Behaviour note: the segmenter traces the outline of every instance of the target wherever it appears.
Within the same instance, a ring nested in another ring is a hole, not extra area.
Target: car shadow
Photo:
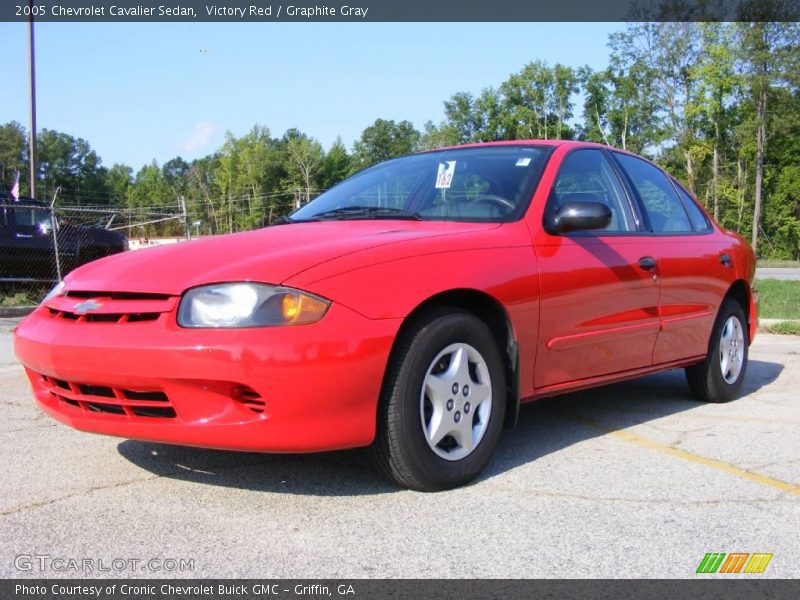
[[[136,466],[163,477],[197,483],[263,492],[318,496],[348,496],[396,493],[399,488],[385,480],[372,465],[364,449],[300,455],[280,455],[211,450],[129,440],[118,443],[118,453]],[[692,398],[681,370],[674,370],[633,380],[542,400],[522,406],[517,427],[504,433],[493,458],[477,481],[485,480],[577,443],[604,434],[600,430],[581,421],[580,415],[590,410],[605,431],[622,429],[704,406]],[[741,398],[773,382],[783,370],[783,364],[750,360]]]

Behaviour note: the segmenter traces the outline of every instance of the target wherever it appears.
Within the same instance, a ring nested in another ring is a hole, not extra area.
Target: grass
[[[791,260],[769,259],[761,259],[757,261],[757,267],[774,268],[800,268],[800,261]]]
[[[771,333],[790,335],[796,335],[800,336],[800,322],[796,321],[780,321],[780,322],[767,326],[766,330]]]
[[[43,286],[38,284],[34,285],[14,284],[0,285],[0,308],[5,308],[37,305],[47,293],[49,289],[48,285]]]
[[[760,293],[760,318],[786,319],[800,319],[800,281],[789,281],[769,279],[763,279],[755,281],[755,287]]]

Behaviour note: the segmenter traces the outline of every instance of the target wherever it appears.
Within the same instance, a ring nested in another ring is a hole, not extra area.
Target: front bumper
[[[160,314],[157,319],[140,322],[78,322],[55,317],[42,306],[22,322],[15,331],[15,352],[25,367],[38,404],[49,415],[79,430],[141,440],[212,448],[272,452],[308,452],[370,445],[375,433],[377,403],[387,359],[401,320],[370,320],[341,305],[333,304],[321,322],[302,326],[220,330],[179,328],[173,311]]]

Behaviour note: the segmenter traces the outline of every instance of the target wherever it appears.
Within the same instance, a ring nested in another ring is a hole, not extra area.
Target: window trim
[[[541,226],[543,231],[554,237],[586,237],[590,238],[609,237],[635,237],[647,233],[642,227],[642,221],[638,206],[634,202],[626,182],[622,177],[618,167],[607,155],[607,149],[602,147],[586,146],[580,146],[568,150],[561,159],[546,198],[542,213],[542,219]],[[582,151],[597,151],[609,167],[622,192],[633,220],[634,229],[623,231],[589,230],[567,232],[562,234],[547,232],[545,221],[547,213],[547,207],[552,193],[565,162],[570,155]]]
[[[621,172],[630,187],[633,194],[645,220],[646,229],[642,231],[642,235],[646,235],[654,237],[678,237],[708,235],[714,231],[713,227],[707,231],[698,231],[695,229],[690,216],[683,201],[674,186],[673,177],[657,164],[643,157],[624,151],[617,149],[610,149],[609,153],[613,155],[614,162],[618,165]],[[618,158],[619,155],[624,155],[643,162],[651,166],[663,174],[672,187],[679,205],[683,210],[691,230],[689,231],[673,231],[655,232],[648,213],[643,201],[638,191],[632,181],[625,168],[620,162]]]

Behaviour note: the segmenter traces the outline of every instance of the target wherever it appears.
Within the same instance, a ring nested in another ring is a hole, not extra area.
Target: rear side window
[[[632,231],[636,229],[625,193],[618,178],[611,165],[601,151],[590,149],[573,151],[564,158],[550,193],[546,209],[546,215],[554,215],[564,203],[571,201],[588,201],[602,203],[609,207],[613,219],[604,230],[610,232],[623,232]]]
[[[679,195],[683,201],[695,231],[702,232],[711,231],[711,225],[706,215],[699,207],[696,202],[679,184],[675,183],[675,187]]]
[[[652,229],[656,233],[677,233],[693,231],[687,213],[678,197],[672,184],[663,172],[644,160],[625,154],[613,153],[617,160],[627,175],[632,185],[638,194],[649,219]]]

